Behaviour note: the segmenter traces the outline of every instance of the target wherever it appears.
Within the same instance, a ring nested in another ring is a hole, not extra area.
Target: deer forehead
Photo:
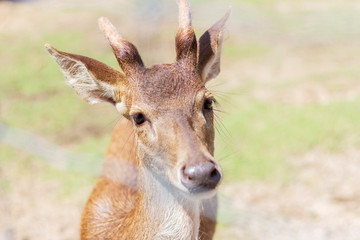
[[[146,69],[142,72],[136,75],[132,81],[133,99],[133,103],[149,105],[149,107],[156,107],[156,109],[184,107],[193,104],[198,92],[204,88],[204,84],[199,74],[194,70],[187,68],[180,68],[176,66],[178,64],[157,65],[149,69]]]

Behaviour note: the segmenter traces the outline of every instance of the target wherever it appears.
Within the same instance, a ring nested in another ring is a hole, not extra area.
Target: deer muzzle
[[[214,163],[212,161],[208,161],[208,162],[196,165],[188,166],[184,166],[181,171],[180,179],[182,184],[187,188],[190,193],[201,193],[209,191],[214,190],[220,181],[221,179],[221,174]]]

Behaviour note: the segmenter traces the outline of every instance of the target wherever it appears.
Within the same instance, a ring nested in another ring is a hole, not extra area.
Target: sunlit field
[[[232,14],[226,28],[220,76],[206,85],[216,96],[216,157],[223,167],[225,178],[219,190],[220,206],[216,239],[265,240],[360,240],[360,5],[357,1],[265,0],[189,0],[192,7],[193,25],[198,37],[232,6]],[[177,29],[177,6],[175,0],[123,0],[85,1],[54,0],[16,3],[0,0],[0,240],[20,240],[79,239],[80,216],[84,205],[100,171],[112,130],[121,117],[111,104],[89,105],[80,99],[66,83],[61,71],[45,49],[44,44],[48,43],[60,50],[92,57],[118,69],[118,65],[106,40],[96,24],[99,16],[107,16],[115,25],[121,34],[135,44],[147,66],[160,63],[172,63],[175,59],[175,36]]]

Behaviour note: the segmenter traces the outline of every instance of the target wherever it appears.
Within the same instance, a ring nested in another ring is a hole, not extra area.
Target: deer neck
[[[146,216],[147,221],[146,226],[149,232],[146,234],[149,239],[160,239],[193,240],[198,239],[200,220],[200,207],[199,200],[191,200],[183,197],[176,194],[173,188],[160,180],[157,175],[144,167],[139,170],[140,195],[138,205],[140,213],[138,216]]]

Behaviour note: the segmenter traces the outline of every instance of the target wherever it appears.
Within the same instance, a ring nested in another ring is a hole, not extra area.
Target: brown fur
[[[191,23],[189,6],[186,0],[178,0],[180,13],[180,27],[176,37],[177,62],[170,64],[156,65],[150,68],[145,67],[135,46],[120,37],[111,23],[105,17],[99,20],[100,27],[106,35],[124,74],[91,58],[59,51],[47,45],[48,49],[60,66],[69,83],[81,97],[93,103],[105,101],[115,104],[126,118],[119,122],[114,130],[104,163],[102,173],[88,200],[82,216],[81,231],[81,239],[195,239],[212,240],[215,230],[217,210],[217,198],[213,191],[197,194],[190,192],[180,181],[178,175],[184,168],[212,162],[221,175],[220,167],[214,157],[214,118],[212,110],[204,108],[204,103],[213,97],[204,85],[206,81],[216,76],[219,72],[220,52],[222,40],[221,33],[228,15],[212,27],[200,38],[199,47]],[[145,121],[140,125],[135,124],[133,117],[139,113],[145,115]]]

